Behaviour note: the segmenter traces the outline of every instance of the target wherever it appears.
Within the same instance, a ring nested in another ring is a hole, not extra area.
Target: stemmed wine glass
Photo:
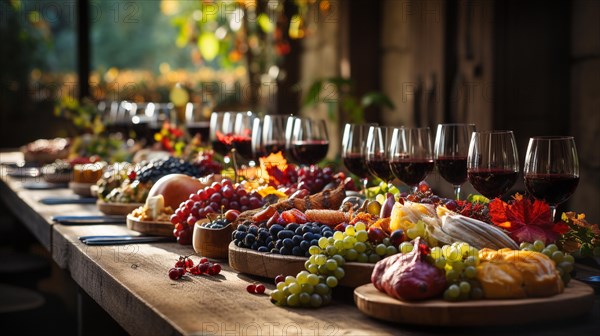
[[[366,161],[369,172],[373,175],[384,181],[388,184],[393,180],[394,176],[390,168],[388,156],[388,153],[391,136],[393,129],[389,127],[371,126],[368,132],[366,146]]]
[[[434,157],[436,165],[440,174],[445,180],[453,185],[454,189],[455,198],[460,200],[460,190],[461,186],[467,179],[467,159],[468,151],[471,135],[475,130],[475,124],[439,124],[437,128],[434,149]]]
[[[325,121],[321,119],[304,119],[299,118],[294,121],[293,134],[292,133],[291,148],[294,159],[300,164],[307,165],[316,164],[325,158],[329,148],[329,140]]]
[[[576,148],[574,138],[570,136],[545,136],[530,138],[527,149],[524,167],[524,175],[525,185],[527,192],[537,199],[544,200],[550,205],[552,218],[554,221],[557,204],[558,205],[569,199],[576,189],[579,181],[579,162]]]
[[[252,136],[253,132],[254,120],[256,117],[252,112],[248,111],[249,112],[237,113],[236,115],[233,134],[232,141],[233,146],[240,155],[245,159],[249,161],[253,160]]]
[[[210,124],[205,115],[201,104],[195,104],[191,102],[187,102],[185,110],[185,125],[190,137],[200,136],[200,141],[205,144],[208,143],[209,136]]]
[[[416,192],[419,183],[424,180],[433,169],[434,165],[430,131],[429,127],[421,128],[402,128],[394,128],[392,133],[389,151],[389,163],[392,174],[412,188],[412,193]]]
[[[342,143],[342,151],[341,155],[345,166],[350,172],[358,176],[361,180],[363,191],[364,193],[368,182],[369,172],[366,163],[366,141],[369,128],[374,124],[353,124],[347,123],[344,128]]]
[[[210,130],[209,137],[213,150],[223,156],[227,156],[232,148],[232,143],[231,138],[235,121],[235,112],[212,112],[210,119]]]
[[[519,168],[518,157],[515,138],[512,131],[488,131],[484,132],[474,132],[472,135],[467,162],[467,171],[468,179],[476,190],[489,199],[500,197],[503,195],[513,186],[517,179]]]
[[[286,124],[288,117],[287,115],[268,115],[270,114],[264,116],[262,124],[262,129],[260,134],[263,155],[274,154],[278,152],[284,152],[286,148]]]

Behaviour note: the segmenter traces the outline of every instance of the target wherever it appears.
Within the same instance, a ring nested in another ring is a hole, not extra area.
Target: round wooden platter
[[[95,184],[93,183],[85,183],[73,182],[69,182],[69,189],[70,189],[76,194],[82,197],[91,197],[92,195],[91,190],[91,186]]]
[[[438,299],[415,302],[406,302],[395,299],[379,291],[371,284],[360,286],[354,290],[354,300],[359,310],[365,314],[374,318],[402,324],[437,326],[468,326],[509,325],[560,319],[576,316],[586,313],[592,308],[594,300],[594,292],[592,288],[579,281],[571,280],[568,286],[563,293],[551,297],[504,300],[482,300],[459,302],[449,302]]]
[[[240,248],[232,242],[229,245],[229,265],[234,269],[242,273],[265,277],[272,278],[280,274],[287,275],[295,275],[299,272],[306,269],[304,265],[307,259],[304,257],[291,256],[260,252],[246,248]],[[340,285],[346,287],[355,287],[370,283],[371,275],[374,265],[363,263],[349,262],[344,265],[345,275],[340,281]]]
[[[97,207],[103,214],[108,215],[119,215],[126,216],[134,210],[144,205],[141,203],[116,203],[106,202],[100,199],[98,199],[96,203]]]
[[[128,214],[126,224],[127,222],[127,228],[144,234],[158,236],[164,236],[169,237],[173,236],[173,232],[174,226],[172,223],[168,222],[146,221],[142,221]]]

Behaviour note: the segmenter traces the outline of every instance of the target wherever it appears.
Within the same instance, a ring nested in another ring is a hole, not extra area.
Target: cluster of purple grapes
[[[284,191],[288,196],[299,190],[308,190],[310,194],[321,192],[327,185],[333,182],[337,182],[338,183],[345,180],[345,176],[343,172],[335,173],[331,167],[326,167],[322,168],[314,165],[306,166],[296,169],[286,169],[285,172],[290,183],[284,186]],[[346,189],[354,187],[349,185]]]
[[[218,174],[223,170],[223,166],[219,162],[215,161],[213,155],[212,151],[210,152],[205,152],[197,157],[193,164],[198,170],[200,176],[204,176],[212,174]]]
[[[191,244],[191,240],[187,236],[190,230],[198,220],[205,218],[207,214],[224,212],[231,209],[235,210],[244,211],[258,208],[264,205],[262,197],[256,192],[249,193],[240,185],[234,186],[231,180],[224,179],[220,182],[215,182],[210,186],[205,187],[194,194],[190,195],[188,200],[181,203],[179,207],[171,217],[171,223],[175,225],[174,234],[180,243],[184,245]],[[184,238],[180,239],[182,234]]]

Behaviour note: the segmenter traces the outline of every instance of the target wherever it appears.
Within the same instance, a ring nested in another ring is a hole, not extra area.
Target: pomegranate
[[[159,195],[164,197],[165,206],[169,206],[173,209],[177,209],[181,203],[187,200],[190,196],[190,194],[195,194],[200,189],[205,187],[206,185],[196,178],[191,177],[183,174],[169,174],[159,179],[152,187],[149,192],[148,197]]]

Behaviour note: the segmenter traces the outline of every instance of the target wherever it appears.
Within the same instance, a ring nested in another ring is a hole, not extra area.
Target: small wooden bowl
[[[142,203],[114,203],[106,202],[100,199],[98,199],[96,203],[98,208],[103,214],[108,215],[120,215],[125,216],[127,215],[139,207],[145,205]]]
[[[69,184],[69,188],[76,194],[82,197],[91,197],[92,195],[91,190],[91,186],[95,185],[95,183],[86,183],[74,182],[70,182]]]
[[[203,220],[198,222],[194,225],[193,240],[193,244],[194,250],[202,256],[215,259],[227,259],[228,255],[228,248],[233,230],[233,225],[230,224],[221,229],[213,229],[202,226],[202,224],[207,223],[209,220]]]

